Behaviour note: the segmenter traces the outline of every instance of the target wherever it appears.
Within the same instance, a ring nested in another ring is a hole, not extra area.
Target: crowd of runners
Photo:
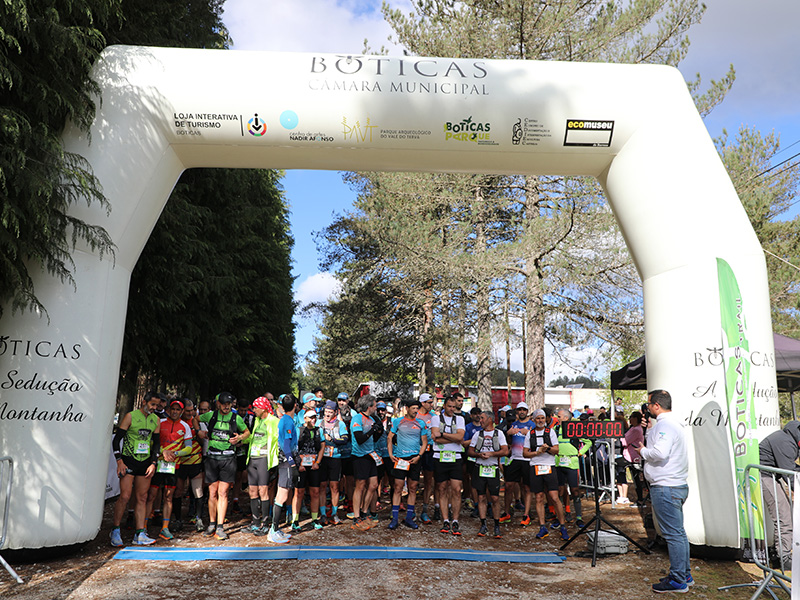
[[[134,529],[133,545],[152,545],[157,539],[172,540],[174,531],[189,526],[203,534],[225,541],[227,511],[241,512],[240,496],[248,497],[251,522],[247,530],[274,543],[286,543],[300,528],[316,529],[348,523],[352,529],[365,532],[380,525],[390,530],[436,526],[442,534],[461,536],[461,510],[480,521],[477,536],[501,538],[506,525],[539,527],[535,538],[546,538],[552,531],[565,540],[571,536],[569,528],[583,526],[579,470],[585,468],[590,441],[563,438],[561,423],[578,416],[565,408],[550,414],[541,409],[530,412],[526,402],[504,407],[498,414],[476,408],[463,412],[464,397],[458,392],[442,400],[425,392],[413,400],[380,401],[368,394],[351,401],[346,392],[329,401],[320,389],[305,394],[300,402],[289,393],[275,399],[269,392],[251,402],[222,391],[212,402],[147,393],[142,406],[120,420],[112,442],[121,492],[114,507],[111,545],[122,546],[123,519],[127,529]],[[380,524],[381,499],[391,510],[388,524]],[[626,448],[625,464],[639,463],[633,447]],[[156,537],[148,535],[148,523],[159,528]],[[643,493],[634,474],[639,499]],[[591,418],[586,410],[579,418]]]

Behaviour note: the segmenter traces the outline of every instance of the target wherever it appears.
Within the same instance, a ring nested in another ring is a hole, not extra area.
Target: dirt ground
[[[484,600],[495,597],[540,600],[571,600],[576,599],[623,600],[653,597],[650,586],[668,571],[667,549],[656,547],[649,556],[632,545],[630,553],[598,558],[597,567],[591,568],[591,556],[574,556],[588,551],[586,536],[579,537],[564,551],[567,559],[563,564],[538,565],[437,560],[351,560],[193,561],[189,562],[112,560],[117,551],[108,544],[112,502],[108,502],[102,529],[96,538],[64,556],[47,558],[44,552],[25,557],[7,551],[3,554],[26,583],[19,585],[0,567],[0,599],[29,600],[71,599],[78,600],[106,599],[123,600],[190,598],[194,600],[248,598],[266,594],[270,599],[341,598],[351,600],[378,600],[386,598]],[[538,528],[504,524],[502,539],[477,537],[479,522],[461,511],[462,537],[439,534],[439,524],[423,525],[416,532],[403,527],[394,532],[387,530],[389,508],[384,498],[380,524],[366,532],[350,529],[350,522],[316,532],[305,518],[304,531],[295,534],[289,544],[316,546],[396,546],[504,551],[557,552],[562,542],[556,531],[542,541],[534,538]],[[685,597],[737,600],[751,597],[754,587],[717,591],[720,586],[752,582],[760,579],[762,574],[751,565],[730,560],[692,558],[692,569],[696,583]],[[255,537],[245,531],[250,517],[238,516],[225,525],[231,535],[227,541],[218,541],[185,528],[170,542],[158,541],[156,547],[273,546],[263,537]],[[602,505],[602,515],[644,546],[655,534],[643,527],[643,509]],[[594,504],[584,500],[584,518],[587,522],[594,513]],[[133,532],[123,530],[123,539],[129,543]]]

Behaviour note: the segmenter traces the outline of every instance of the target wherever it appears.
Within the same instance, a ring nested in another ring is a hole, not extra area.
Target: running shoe
[[[148,546],[153,544],[157,541],[154,539],[149,537],[146,532],[142,531],[137,534],[136,535],[133,540],[133,545],[146,545]]]
[[[229,536],[228,535],[224,530],[222,527],[218,527],[216,530],[214,537],[218,540],[227,540]]]
[[[432,520],[437,521],[441,519],[442,517],[440,507],[436,506],[434,508],[434,513],[432,519]]]
[[[320,515],[319,521],[320,523],[323,527],[329,524],[328,518],[327,515]]]
[[[212,536],[215,534],[217,526],[216,523],[210,523],[208,527],[205,530],[205,535],[208,536]]]
[[[479,538],[480,537],[486,537],[488,534],[488,530],[486,524],[482,524],[478,533]]]
[[[524,505],[522,501],[518,499],[519,500],[516,500],[513,506],[514,510],[521,511],[525,510],[524,509]]]
[[[499,521],[501,522],[499,523],[506,523],[510,522],[512,518],[510,514],[504,512],[500,517]],[[528,518],[529,519],[530,518],[526,516],[526,518]]]
[[[388,526],[388,529],[392,530],[396,530],[398,528],[399,524],[399,523],[398,519],[393,517]]]
[[[313,521],[312,519],[312,524],[315,530],[319,530],[323,529],[323,525],[322,524],[318,519],[314,519]]]
[[[355,519],[355,515],[354,512],[350,511],[352,512],[347,512],[346,515],[347,518],[353,520],[351,519]]]
[[[343,523],[343,521],[339,518],[338,514],[337,514],[333,516],[333,524],[335,525],[339,525]]]
[[[120,547],[124,546],[124,544],[121,537],[121,533],[119,528],[113,528],[110,534],[110,542],[113,547]]]
[[[293,521],[291,525],[291,531],[293,532],[297,532],[301,531],[302,528],[301,527],[297,521]]]
[[[686,580],[686,583],[688,587],[694,586],[695,582],[691,574],[689,574]],[[662,583],[667,581],[670,579],[668,575],[667,577],[661,578],[660,581]]]
[[[534,536],[538,539],[541,539],[548,536],[549,532],[548,528],[544,525],[543,524],[540,528],[539,532]]]
[[[502,536],[500,528],[498,524],[495,524],[494,529],[494,536],[497,540],[498,539],[502,538]]]
[[[373,523],[377,523],[379,521],[379,517],[377,513],[370,513],[369,518]]]
[[[253,534],[262,528],[259,522],[254,522],[249,526],[248,531]]]
[[[273,530],[268,533],[268,541],[275,543],[282,544],[288,542],[290,538],[280,530]]]
[[[450,533],[450,523],[448,520],[444,520],[442,526],[440,530],[440,533],[446,534]]]
[[[370,528],[368,527],[370,526],[362,524],[363,520],[360,516],[357,520],[356,518],[351,525],[351,529],[359,531],[366,531]]]
[[[565,525],[560,526],[560,532],[562,540],[566,540],[565,541],[570,539],[570,535]]]
[[[195,528],[196,532],[203,532],[205,528],[204,524],[203,523],[202,518],[198,517],[196,517],[195,522]]]
[[[559,529],[561,525],[557,519],[556,519],[552,521],[550,527],[552,529]]]
[[[531,517],[528,515],[524,515],[523,519],[521,520],[520,525],[524,527],[529,526],[531,523]],[[501,517],[500,521],[503,522]]]
[[[430,524],[432,521],[425,510],[423,510],[420,516],[420,521],[424,524]]]
[[[576,527],[579,528],[579,529],[584,527],[586,525],[585,524],[581,517],[578,517],[575,522]]]
[[[257,530],[253,532],[253,535],[257,537],[262,537],[268,535],[271,527],[266,525],[261,527]]]
[[[652,591],[658,593],[672,592],[683,593],[688,592],[689,586],[685,583],[679,583],[666,577],[666,580],[662,580],[657,583],[652,585]]]
[[[412,519],[407,518],[403,520],[403,524],[411,529],[415,530],[419,528],[419,525]]]
[[[459,529],[459,525],[458,521],[453,521],[451,525],[451,531],[452,535],[456,536],[460,536],[462,535]]]
[[[174,539],[174,535],[172,534],[168,528],[162,528],[159,533],[159,538],[169,541],[173,539]]]

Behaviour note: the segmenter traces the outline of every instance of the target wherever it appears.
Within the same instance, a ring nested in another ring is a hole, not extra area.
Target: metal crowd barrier
[[[10,457],[0,457],[0,493],[3,499],[3,511],[0,517],[2,524],[2,533],[0,533],[0,550],[4,547],[6,542],[9,514],[9,508],[12,482],[13,480],[13,459]],[[0,563],[20,585],[23,581],[9,564],[0,555]]]
[[[793,483],[799,479],[796,472],[761,465],[751,464],[745,468],[745,491],[746,511],[748,520],[750,552],[753,563],[763,571],[763,579],[757,582],[720,587],[720,590],[742,587],[757,587],[750,600],[754,600],[767,591],[773,599],[778,600],[773,590],[784,590],[792,599],[791,579],[784,570],[784,566],[790,557],[785,555],[781,543],[781,522],[787,518],[790,524],[795,511],[792,490],[788,489],[789,515],[782,514],[779,502],[775,501],[775,515],[769,514],[763,499],[763,488],[759,488],[761,495],[760,511],[758,524],[756,521],[752,499],[751,481],[755,481],[771,486],[772,497],[777,498],[779,494],[785,494],[780,478],[771,477],[768,482],[763,482],[761,476],[764,472],[785,476]],[[774,542],[777,549],[779,568],[770,567],[768,539],[772,532],[773,524],[777,525],[777,536]],[[753,470],[758,471],[757,479],[750,474]],[[757,527],[761,536],[759,540],[756,536]],[[793,539],[792,546],[796,544]]]
[[[611,440],[595,440],[591,450],[579,458],[579,486],[585,489],[588,496],[594,494],[595,486],[600,495],[599,502],[607,498],[614,502],[616,491],[614,461],[614,449]]]

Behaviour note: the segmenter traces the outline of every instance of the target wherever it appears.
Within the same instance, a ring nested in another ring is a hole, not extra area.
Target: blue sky
[[[725,128],[733,136],[742,124],[756,127],[764,133],[774,131],[780,134],[783,148],[798,142],[775,158],[781,161],[800,151],[800,63],[795,31],[800,20],[800,0],[704,0],[708,8],[702,23],[690,31],[691,47],[687,58],[679,68],[689,81],[699,72],[705,81],[722,77],[732,62],[737,72],[736,83],[724,102],[706,118],[706,126],[713,137],[719,136]],[[223,18],[234,41],[234,49],[249,50],[361,53],[366,38],[374,48],[384,45],[390,50],[394,47],[387,39],[391,32],[380,15],[380,0],[226,0]],[[347,210],[355,197],[337,172],[315,171],[288,171],[283,183],[292,210],[291,221],[295,243],[293,272],[296,276],[295,297],[301,303],[324,300],[335,291],[335,280],[330,274],[321,272],[314,236],[331,222],[334,214]],[[316,325],[312,320],[298,318],[296,348],[301,358],[312,350]],[[547,360],[547,380],[569,372],[551,356]],[[512,353],[512,365],[521,370],[521,350]],[[392,7],[409,10],[409,0],[390,1]]]

